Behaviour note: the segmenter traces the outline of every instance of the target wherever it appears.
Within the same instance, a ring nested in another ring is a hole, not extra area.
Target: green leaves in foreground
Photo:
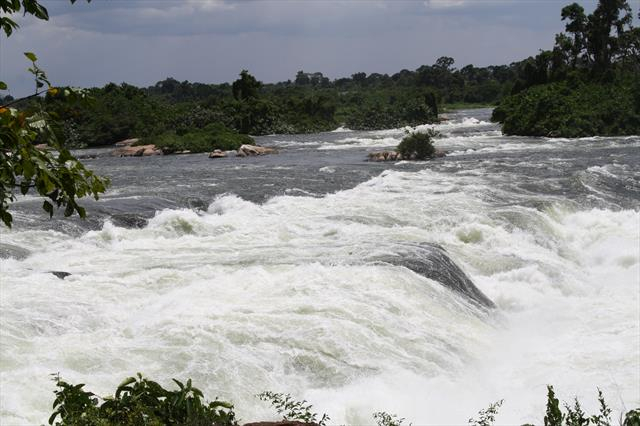
[[[201,391],[193,386],[191,380],[187,380],[186,384],[174,379],[178,389],[169,391],[156,382],[149,380],[140,375],[125,379],[118,387],[114,396],[102,399],[90,392],[83,390],[84,384],[73,385],[64,381],[56,374],[54,378],[57,388],[53,405],[54,412],[49,419],[50,425],[171,425],[203,425],[232,426],[237,425],[233,405],[227,402],[216,400],[207,403],[204,399]]]
[[[77,199],[90,195],[97,199],[106,189],[110,180],[97,176],[74,157],[66,147],[61,128],[55,116],[45,110],[40,102],[36,102],[32,107],[20,110],[6,106],[0,106],[0,218],[7,227],[11,226],[13,218],[8,210],[10,203],[14,201],[16,192],[26,195],[31,190],[45,198],[42,207],[51,217],[54,212],[54,207],[64,207],[65,217],[76,213],[84,219],[86,210],[77,203]],[[37,57],[32,52],[25,52],[25,56],[32,61],[32,66],[29,70],[34,76],[36,84],[36,95],[41,87],[47,86],[49,95],[59,97],[67,102],[82,100],[86,98],[84,90],[66,88],[62,90],[51,87],[46,75],[36,64]]]
[[[263,401],[268,401],[276,410],[278,414],[283,416],[283,421],[297,421],[310,424],[315,424],[319,426],[325,426],[330,419],[329,415],[323,414],[320,420],[317,420],[317,414],[312,411],[312,405],[308,404],[306,400],[298,401],[292,398],[290,394],[277,393],[266,391],[256,396]]]

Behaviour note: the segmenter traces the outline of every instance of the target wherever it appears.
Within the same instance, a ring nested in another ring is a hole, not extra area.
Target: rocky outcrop
[[[217,149],[215,150],[209,154],[209,158],[222,158],[227,157],[227,153],[219,149]]]
[[[414,161],[417,159],[414,157],[404,158],[401,154],[396,151],[381,151],[369,153],[368,157],[368,161],[380,162],[387,161],[399,161],[403,160]],[[428,159],[439,158],[446,156],[446,151],[436,149],[436,150],[433,156]]]
[[[414,245],[408,244],[394,255],[382,257],[376,260],[404,267],[427,278],[438,282],[449,289],[462,295],[474,304],[486,308],[495,308],[495,304],[479,289],[475,285],[462,269],[454,262],[444,248],[436,244],[423,243]]]
[[[243,144],[237,151],[237,156],[241,157],[261,155],[272,154],[277,153],[277,150],[272,148],[264,147],[253,145]]]
[[[112,153],[113,156],[120,157],[135,157],[144,156],[163,155],[163,151],[152,144],[147,145],[131,146],[126,146],[115,149]]]

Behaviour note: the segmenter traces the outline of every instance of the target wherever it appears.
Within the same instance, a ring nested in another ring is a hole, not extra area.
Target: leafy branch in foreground
[[[85,209],[77,203],[77,199],[89,195],[97,199],[100,193],[104,193],[109,183],[109,179],[99,177],[89,170],[71,154],[65,145],[61,130],[54,117],[43,108],[41,103],[35,103],[35,107],[19,110],[14,108],[0,107],[0,218],[5,225],[11,227],[13,217],[8,211],[10,203],[16,200],[15,191],[25,195],[32,189],[39,195],[47,198],[41,207],[52,217],[54,212],[54,205],[59,208],[64,207],[64,216],[71,216],[75,211],[83,219],[86,215]],[[47,93],[52,96],[58,96],[69,101],[83,100],[86,96],[84,91],[66,88],[62,90],[51,86],[44,72],[36,64],[37,58],[35,54],[26,51],[25,55],[33,64],[29,70],[34,76],[36,83],[36,95],[40,88],[46,86]],[[45,147],[36,146],[43,143]]]
[[[471,418],[468,420],[468,424],[474,426],[491,426],[495,421],[495,417],[498,413],[498,409],[503,405],[504,400],[500,400],[496,402],[491,404],[490,404],[488,408],[479,411],[478,415],[478,419]]]
[[[397,415],[388,413],[383,411],[384,412],[377,412],[373,414],[373,417],[376,422],[377,426],[401,426],[405,419],[403,418],[399,418]]]
[[[193,386],[190,379],[184,384],[177,380],[173,380],[178,386],[178,390],[167,390],[156,382],[149,380],[140,375],[125,379],[118,387],[114,396],[104,398],[102,404],[96,394],[83,390],[84,384],[72,385],[62,380],[58,375],[54,375],[57,388],[53,405],[54,412],[49,419],[49,424],[58,426],[75,425],[194,425],[236,426],[237,422],[232,403],[216,400],[208,403],[204,401],[202,392]]]
[[[277,393],[266,391],[256,395],[260,400],[270,402],[273,407],[275,408],[278,414],[283,416],[283,420],[288,421],[298,421],[310,424],[316,424],[319,426],[325,426],[330,419],[330,418],[327,414],[323,414],[320,420],[317,420],[317,414],[311,411],[313,406],[305,400],[301,401],[297,401],[289,394]]]

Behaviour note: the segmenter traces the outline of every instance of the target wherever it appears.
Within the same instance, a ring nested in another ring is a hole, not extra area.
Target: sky
[[[73,5],[67,0],[41,0],[51,16],[49,21],[17,16],[20,27],[10,38],[0,34],[0,80],[7,83],[13,96],[23,96],[34,91],[33,81],[26,69],[29,65],[22,52],[33,51],[53,84],[84,87],[101,86],[109,82],[149,86],[168,77],[205,83],[233,82],[242,69],[247,69],[261,81],[272,82],[294,79],[297,71],[320,72],[332,79],[349,76],[356,72],[393,74],[403,69],[413,70],[424,64],[433,64],[439,56],[452,56],[458,69],[470,63],[479,66],[505,64],[534,55],[541,49],[551,49],[555,34],[563,30],[559,10],[572,0],[378,0],[303,0],[299,1],[243,0],[94,0],[89,3],[79,0]],[[595,0],[578,0],[589,13],[595,6]],[[630,0],[636,16],[640,0]]]

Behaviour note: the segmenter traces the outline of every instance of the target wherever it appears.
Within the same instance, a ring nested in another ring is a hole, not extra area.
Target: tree
[[[29,70],[34,76],[36,87],[35,93],[29,97],[11,101],[0,106],[0,218],[5,225],[10,227],[13,219],[8,210],[18,191],[24,195],[31,190],[46,198],[41,207],[52,217],[55,207],[64,207],[64,216],[71,216],[74,212],[85,218],[86,210],[77,203],[77,199],[87,195],[92,195],[97,199],[99,194],[104,192],[110,180],[97,176],[71,155],[65,144],[60,126],[53,116],[44,109],[42,100],[38,96],[44,93],[63,96],[70,101],[82,100],[85,96],[85,92],[81,90],[55,88],[51,86],[44,71],[38,67],[36,55],[26,51],[25,56],[33,63]],[[13,13],[23,10],[24,14],[30,14],[40,19],[48,20],[48,11],[35,0],[0,0],[0,10],[7,15],[0,18],[0,27],[8,38],[19,27],[9,16]],[[35,99],[26,108],[18,109],[12,106],[25,103],[28,98]],[[6,83],[0,81],[0,90],[8,90]],[[36,143],[47,144],[46,148],[37,147]]]
[[[242,70],[240,74],[240,79],[236,80],[232,85],[232,91],[233,95],[236,100],[245,100],[258,97],[258,92],[262,85],[262,83],[258,81],[246,70]]]

